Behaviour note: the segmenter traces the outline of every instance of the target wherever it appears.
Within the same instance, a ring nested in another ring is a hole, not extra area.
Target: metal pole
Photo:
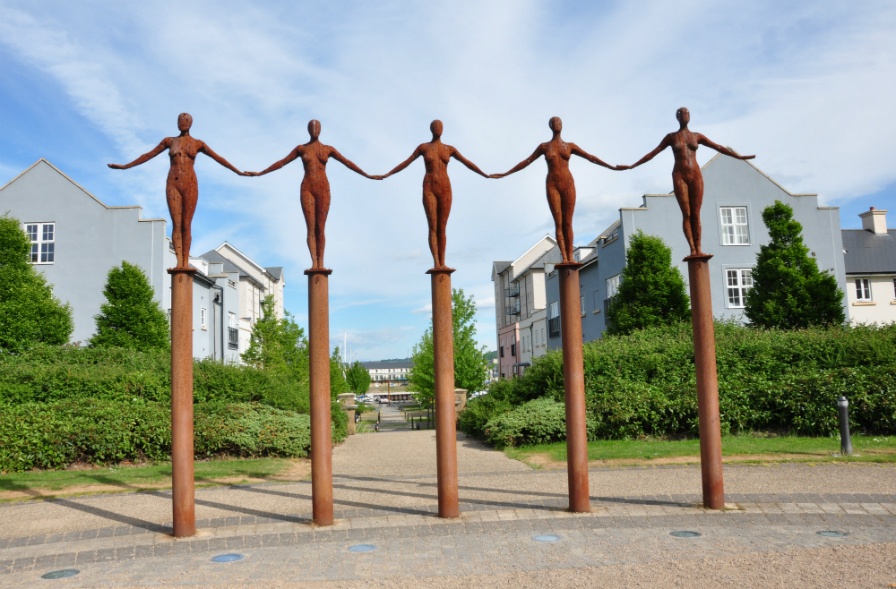
[[[329,333],[328,278],[332,271],[327,269],[305,270],[309,283],[309,360],[311,428],[312,504],[313,521],[316,525],[325,526],[333,524],[332,451],[330,377]]]
[[[708,261],[713,256],[703,254],[685,258],[688,264],[691,303],[698,404],[698,411],[703,501],[704,507],[712,509],[724,509],[724,487],[723,476],[717,366]]]
[[[193,276],[197,270],[190,268],[172,268],[167,271],[171,275],[172,291],[171,347],[171,412],[172,434],[172,484],[173,536],[186,537],[196,534],[195,514],[193,387],[192,316]]]
[[[456,418],[454,398],[454,355],[451,274],[453,269],[434,269],[427,271],[431,276],[433,315],[434,371],[435,381],[435,410],[437,453],[438,505],[439,516],[443,518],[455,518],[460,516],[458,493],[457,471]]]
[[[846,456],[851,456],[853,452],[850,435],[849,418],[849,404],[846,397],[841,395],[838,400],[840,437],[841,439],[841,455]]]
[[[588,457],[582,336],[579,270],[581,263],[562,263],[556,265],[560,281],[560,306],[566,421],[569,500],[569,511],[581,513],[590,512]]]

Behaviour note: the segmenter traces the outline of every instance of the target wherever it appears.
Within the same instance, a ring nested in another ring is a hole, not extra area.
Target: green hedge
[[[78,462],[108,464],[129,461],[170,459],[171,443],[170,408],[159,402],[79,399],[46,403],[0,404],[0,471],[21,471],[35,468],[56,469]],[[307,456],[310,445],[310,422],[308,416],[252,403],[220,404],[199,404],[194,407],[194,442],[196,457],[219,455],[247,457],[270,456],[298,457]]]
[[[716,335],[721,427],[724,434],[766,430],[803,435],[830,435],[838,430],[837,399],[843,394],[850,400],[852,428],[866,434],[896,434],[896,326],[874,327],[844,327],[795,331],[763,331],[728,323],[716,324]],[[607,439],[652,436],[696,436],[698,427],[693,350],[689,324],[643,330],[628,336],[608,337],[584,345],[586,404],[598,438]],[[493,420],[522,402],[544,397],[563,402],[562,352],[556,351],[537,359],[522,377],[498,384],[489,395],[469,402],[469,417],[462,414],[458,426],[469,434],[485,438]],[[537,443],[523,438],[513,443]]]
[[[39,346],[25,353],[0,355],[0,402],[16,403],[43,402],[75,398],[114,399],[141,398],[148,401],[170,402],[170,356],[165,352],[149,352],[115,348],[90,348]],[[308,414],[308,383],[297,382],[285,375],[271,373],[244,366],[226,365],[212,359],[194,362],[194,398],[197,403],[225,401],[232,402],[256,402]]]

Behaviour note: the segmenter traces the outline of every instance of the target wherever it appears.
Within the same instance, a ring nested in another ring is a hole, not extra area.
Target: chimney
[[[862,220],[862,225],[864,230],[869,231],[875,234],[887,234],[887,229],[886,216],[887,210],[877,210],[873,207],[870,207],[870,210],[859,215]]]

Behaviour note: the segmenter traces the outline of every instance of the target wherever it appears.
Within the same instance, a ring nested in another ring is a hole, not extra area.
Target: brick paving
[[[354,436],[334,451],[335,525],[327,527],[312,526],[310,482],[197,489],[197,536],[180,540],[170,537],[170,493],[133,493],[14,503],[0,506],[0,587],[278,586],[470,586],[470,581],[517,579],[507,586],[526,586],[525,579],[544,582],[539,575],[588,574],[674,564],[712,572],[714,558],[726,563],[754,555],[758,562],[813,557],[808,566],[823,567],[832,554],[843,560],[871,554],[877,575],[896,583],[896,469],[889,466],[855,464],[726,466],[726,511],[712,511],[701,508],[699,466],[591,469],[592,511],[587,514],[567,513],[566,471],[534,470],[470,441],[459,441],[461,519],[438,519],[432,431],[398,431]],[[72,568],[79,573],[68,579],[44,580],[42,574]],[[235,562],[215,563],[211,558],[230,552],[243,557]],[[679,539],[672,531],[694,531],[699,536]]]

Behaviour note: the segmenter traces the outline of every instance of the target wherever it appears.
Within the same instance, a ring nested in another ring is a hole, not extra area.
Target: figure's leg
[[[317,249],[318,263],[320,268],[324,268],[324,254],[326,243],[325,228],[330,206],[330,196],[329,185],[315,197],[315,213],[316,219],[315,234],[317,245]]]
[[[694,243],[694,248],[697,254],[702,254],[702,246],[701,242],[702,238],[701,211],[704,188],[702,173],[689,182],[690,210],[691,230]]]
[[[576,201],[576,194],[574,185],[568,187],[565,191],[561,192],[562,219],[564,238],[567,250],[567,256],[570,262],[574,260],[574,244],[573,221],[574,212]]]
[[[177,267],[187,267],[183,262],[183,242],[182,237],[183,215],[182,196],[177,187],[169,183],[166,189],[166,197],[172,224],[172,231],[171,236],[176,258]]]
[[[182,227],[182,239],[183,267],[188,267],[192,238],[191,227],[197,204],[198,198],[198,187],[195,182],[188,186],[184,187],[182,204],[183,208]]]
[[[437,229],[438,253],[439,258],[438,263],[440,267],[445,267],[446,248],[447,244],[447,224],[449,217],[452,204],[452,194],[450,188],[442,194],[438,200]]]
[[[688,184],[679,176],[673,174],[673,185],[676,198],[682,214],[682,229],[690,250],[690,255],[697,255],[698,251],[693,237],[691,217],[691,211]]]
[[[311,258],[312,264],[311,269],[316,269],[320,268],[315,236],[316,230],[316,222],[314,198],[309,191],[302,190],[300,199],[302,211],[306,222],[307,236],[306,240]]]
[[[438,222],[438,203],[435,194],[428,188],[424,186],[423,195],[423,206],[427,220],[428,228],[428,241],[431,252],[433,258],[434,268],[440,268],[442,265],[439,255]]]
[[[555,187],[548,185],[547,190],[547,199],[550,211],[553,217],[555,228],[555,235],[562,258],[562,262],[571,262],[572,259],[567,250],[567,244],[563,227],[561,199],[560,193]]]

